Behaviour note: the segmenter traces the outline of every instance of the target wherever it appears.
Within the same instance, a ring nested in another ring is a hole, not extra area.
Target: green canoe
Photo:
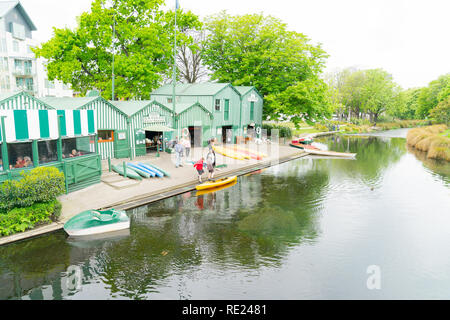
[[[128,167],[127,166],[126,173],[127,177],[130,178],[138,180],[142,180],[142,177],[135,171]],[[123,166],[117,165],[112,165],[112,170],[119,174],[123,176],[125,176],[124,169],[123,171]]]

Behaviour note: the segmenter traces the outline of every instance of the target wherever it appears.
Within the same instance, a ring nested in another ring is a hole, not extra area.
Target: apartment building
[[[47,76],[44,59],[36,59],[34,54],[31,49],[39,44],[32,36],[32,32],[38,30],[20,2],[21,1],[0,1],[0,94],[6,94],[22,90],[34,96],[72,96],[72,90],[59,82],[51,82],[47,80]]]

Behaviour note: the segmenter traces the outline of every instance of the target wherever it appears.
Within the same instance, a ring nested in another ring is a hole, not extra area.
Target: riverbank
[[[433,159],[450,161],[450,138],[443,134],[449,129],[446,125],[434,125],[427,127],[412,129],[408,132],[406,139],[409,146],[417,149],[426,153],[427,158]]]
[[[197,173],[191,164],[186,164],[182,167],[175,168],[174,154],[161,153],[159,158],[154,155],[141,157],[132,161],[148,161],[169,172],[171,177],[144,179],[140,181],[124,178],[113,172],[109,172],[108,161],[102,161],[102,182],[84,189],[62,196],[58,198],[62,205],[61,216],[57,222],[28,231],[0,238],[0,245],[27,239],[62,229],[65,222],[80,212],[91,209],[98,210],[113,207],[124,210],[169,197],[195,189],[197,183]],[[270,155],[262,160],[236,160],[217,154],[217,166],[223,164],[227,166],[216,170],[215,178],[232,175],[240,175],[308,155],[304,151],[284,145],[273,144],[260,146],[250,145],[250,149],[259,150]],[[192,148],[192,160],[195,160],[206,155],[206,148]],[[123,160],[113,159],[111,164],[121,164]],[[207,177],[206,172],[203,176],[204,181]]]

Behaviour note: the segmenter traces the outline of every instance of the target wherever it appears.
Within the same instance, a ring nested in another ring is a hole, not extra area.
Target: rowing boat
[[[326,150],[322,150],[314,146],[298,143],[290,142],[290,146],[302,149],[309,154],[321,155],[325,156],[344,157],[355,157],[357,153],[348,153],[338,152]]]
[[[324,150],[306,149],[305,150],[308,154],[319,155],[329,156],[340,157],[355,157],[356,155],[356,153],[347,153],[339,152]]]
[[[233,182],[237,180],[237,176],[231,176],[233,177],[224,178],[216,180],[210,181],[205,182],[196,186],[196,190],[203,190],[212,188],[216,188]]]

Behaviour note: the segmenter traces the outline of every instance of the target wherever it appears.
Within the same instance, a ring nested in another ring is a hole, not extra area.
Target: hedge
[[[58,196],[65,192],[65,185],[64,174],[54,167],[38,167],[28,171],[24,171],[20,174],[23,176],[20,180],[7,180],[0,185],[0,213],[5,213],[14,208],[18,208],[29,207],[35,203],[48,202],[54,200]]]
[[[279,137],[282,138],[282,137],[291,138],[292,136],[292,129],[286,126],[265,123],[262,125],[262,129],[266,129],[267,131],[267,136],[271,136],[271,130],[276,129],[280,130],[279,131]]]
[[[34,204],[28,207],[20,208],[15,208],[4,214],[0,214],[0,236],[7,236],[18,232],[22,232],[42,224],[49,223],[56,220],[59,216],[61,212],[61,203],[55,199],[55,200],[48,202]]]

